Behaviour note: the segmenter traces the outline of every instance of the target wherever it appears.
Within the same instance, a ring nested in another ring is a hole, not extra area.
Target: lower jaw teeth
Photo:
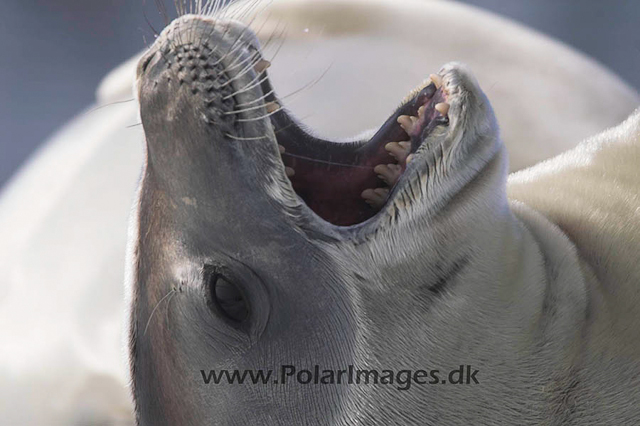
[[[399,142],[391,142],[385,145],[386,152],[398,162],[395,164],[380,164],[374,167],[374,172],[388,187],[373,188],[364,190],[361,195],[363,200],[377,210],[381,209],[387,200],[390,192],[390,188],[396,184],[402,175],[402,171],[412,160],[415,154],[411,154],[411,141],[401,141]],[[398,122],[405,132],[410,135],[423,116],[426,110],[426,106],[423,106],[418,109],[418,117],[405,115],[398,117]],[[437,124],[448,124],[448,113],[450,109],[450,105],[444,102],[436,104],[434,108],[440,115],[434,119]],[[280,105],[274,102],[266,103],[267,112],[271,113],[279,109]],[[431,79],[439,89],[442,85],[442,79],[436,75],[432,75]],[[295,177],[295,170],[290,167],[285,167],[286,176],[290,178]],[[281,155],[285,154],[286,150],[284,146],[278,144],[278,148]]]
[[[379,165],[374,168],[374,172],[378,175],[379,178],[385,182],[388,186],[392,186],[396,184],[400,177],[402,173],[402,167],[397,164],[389,164],[385,165]]]
[[[414,116],[411,116],[403,115],[398,117],[397,121],[405,132],[409,135],[411,135],[416,127],[419,120],[419,118]]]
[[[403,163],[406,159],[410,152],[411,146],[411,142],[407,141],[401,142],[393,142],[386,144],[385,148],[393,158],[395,158],[399,163]]]
[[[391,156],[397,160],[398,164],[382,164],[375,167],[374,171],[383,182],[389,187],[393,187],[399,180],[403,169],[414,159],[414,154],[411,154],[411,142],[407,141],[400,142],[390,142],[385,147]],[[385,203],[390,191],[388,188],[377,188],[375,189],[366,189],[361,195],[366,202],[376,209],[380,209]],[[412,116],[400,116],[397,121],[407,134],[411,135],[425,114],[426,106],[421,106],[418,110],[418,117]],[[435,105],[434,108],[440,115],[433,119],[437,125],[442,124],[448,124],[448,113],[450,109],[450,104],[443,102]],[[431,79],[438,88],[442,87],[442,79],[436,75],[432,75]]]
[[[390,190],[386,188],[377,188],[375,189],[368,189],[364,191],[361,196],[366,202],[376,209],[380,209],[384,204],[389,194]]]

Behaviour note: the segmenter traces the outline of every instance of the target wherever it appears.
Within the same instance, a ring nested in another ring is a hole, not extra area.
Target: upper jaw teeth
[[[402,115],[398,117],[397,121],[406,133],[410,135],[412,134],[420,118],[413,116]]]
[[[443,81],[442,77],[436,74],[431,74],[429,77],[432,82],[433,82],[437,89],[439,89],[442,87]]]
[[[272,113],[276,111],[280,108],[280,105],[278,103],[274,102],[270,102],[266,104],[266,109],[268,113]]]
[[[260,59],[254,66],[255,71],[259,74],[266,70],[267,69],[271,66],[271,64],[268,60],[262,59]]]
[[[437,111],[444,116],[445,116],[448,114],[450,107],[451,106],[447,103],[438,103],[435,107],[436,111]]]

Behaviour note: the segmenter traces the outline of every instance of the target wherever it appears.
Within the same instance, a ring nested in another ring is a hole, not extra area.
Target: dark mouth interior
[[[306,132],[282,109],[270,117],[293,188],[310,209],[326,221],[339,226],[348,226],[362,223],[375,215],[383,206],[408,165],[407,156],[416,152],[422,142],[437,125],[448,125],[447,111],[442,111],[442,103],[446,102],[446,95],[442,88],[431,82],[395,112],[369,141],[348,143],[333,142],[317,139]],[[267,79],[263,84],[263,93],[274,93]],[[275,95],[269,95],[266,101],[277,102]]]

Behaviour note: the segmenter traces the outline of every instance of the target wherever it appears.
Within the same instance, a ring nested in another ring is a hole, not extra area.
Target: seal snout
[[[142,104],[148,99],[155,110],[164,109],[168,120],[173,120],[178,115],[191,115],[209,125],[224,136],[242,134],[238,123],[243,117],[237,113],[239,104],[251,95],[252,89],[260,89],[249,83],[256,80],[256,75],[262,76],[269,63],[262,59],[252,32],[234,21],[219,21],[206,17],[187,15],[179,18],[164,30],[150,50],[141,60],[138,67],[138,92]]]

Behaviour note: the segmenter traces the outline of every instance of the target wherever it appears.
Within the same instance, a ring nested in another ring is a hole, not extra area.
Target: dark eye
[[[237,323],[243,323],[249,316],[249,306],[242,292],[239,287],[222,276],[218,274],[214,274],[211,279],[210,287],[210,294],[215,305],[226,318]]]

